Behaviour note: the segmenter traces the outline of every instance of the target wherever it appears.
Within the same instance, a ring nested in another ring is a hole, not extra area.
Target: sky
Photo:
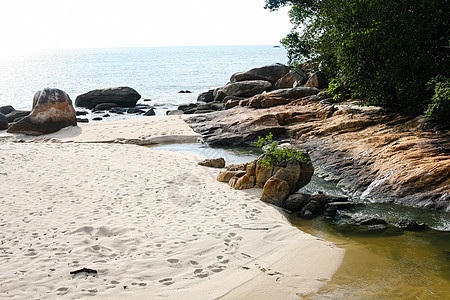
[[[169,46],[241,45],[276,45],[292,29],[286,7],[274,13],[264,9],[265,0],[0,0],[0,30],[2,37],[1,51],[13,51],[17,49],[48,49],[126,47]]]

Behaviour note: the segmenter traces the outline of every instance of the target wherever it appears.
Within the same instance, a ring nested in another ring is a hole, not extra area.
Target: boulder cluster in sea
[[[319,66],[311,63],[306,63],[292,69],[288,66],[276,63],[272,65],[254,68],[244,72],[239,72],[232,75],[229,83],[223,86],[200,94],[197,99],[197,103],[193,103],[185,105],[180,105],[177,110],[168,112],[168,114],[200,114],[229,109],[238,106],[246,106],[254,108],[265,107],[269,107],[286,104],[294,99],[317,94],[320,90],[328,86],[328,81],[322,72],[318,71],[312,71]]]
[[[82,123],[89,122],[89,119],[83,117],[90,113],[85,110],[76,111],[69,96],[64,91],[53,88],[47,88],[42,91],[36,92],[33,102],[31,111],[17,110],[9,105],[0,107],[0,130],[6,130],[10,133],[21,133],[29,135],[38,135],[55,132],[67,126],[76,126],[77,122]],[[78,96],[75,101],[76,106],[90,109],[94,115],[92,120],[97,121],[110,116],[110,113],[121,114],[132,114],[149,116],[153,116],[156,114],[154,110],[150,105],[144,104],[136,104],[141,97],[135,90],[129,87],[117,87],[115,88],[110,88],[94,90]]]

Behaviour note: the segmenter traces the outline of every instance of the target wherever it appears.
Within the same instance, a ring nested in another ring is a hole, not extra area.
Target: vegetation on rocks
[[[289,161],[293,159],[303,162],[311,163],[310,159],[304,156],[302,151],[300,151],[295,148],[284,147],[280,147],[277,141],[273,141],[273,134],[269,133],[266,137],[258,137],[258,141],[254,145],[260,148],[264,151],[264,156],[261,162],[261,166],[268,168],[272,166],[276,166],[285,165]]]
[[[310,59],[321,62],[323,71],[332,79],[331,83],[337,94],[336,99],[340,100],[344,96],[363,99],[366,104],[377,105],[392,109],[406,111],[410,113],[420,113],[426,110],[428,115],[440,119],[449,112],[448,80],[433,85],[432,91],[426,88],[427,83],[437,76],[450,77],[449,37],[450,33],[450,0],[402,0],[396,1],[380,0],[266,0],[266,9],[275,10],[283,6],[291,6],[289,15],[294,28],[281,42],[287,49],[290,61],[294,65]]]

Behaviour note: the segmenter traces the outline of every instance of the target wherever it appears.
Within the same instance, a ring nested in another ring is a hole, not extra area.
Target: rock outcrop
[[[0,130],[3,130],[8,129],[8,122],[6,116],[2,113],[0,113]]]
[[[272,132],[276,140],[290,139],[291,143],[309,152],[317,172],[327,179],[335,181],[362,198],[377,202],[392,202],[397,204],[450,211],[450,128],[435,126],[427,118],[404,116],[400,114],[388,114],[375,107],[361,107],[356,104],[350,103],[331,105],[318,94],[291,101],[287,104],[269,108],[251,109],[239,106],[231,109],[201,116],[194,116],[187,120],[191,127],[204,138],[205,142],[216,145],[250,145],[260,137]],[[256,185],[260,182],[256,176]]]
[[[118,87],[114,88],[110,88],[93,90],[86,93],[78,96],[75,101],[75,105],[78,107],[85,107],[91,109],[102,103],[112,103],[119,107],[135,107],[137,102],[141,97],[135,90],[129,87]]]
[[[239,72],[232,75],[229,82],[237,82],[255,80],[262,80],[270,82],[273,85],[282,77],[288,73],[290,69],[288,66],[279,63],[257,68],[254,68],[244,72]]]
[[[47,88],[42,91],[38,91],[35,95],[33,101],[33,108],[30,114],[19,121],[11,125],[7,131],[10,133],[23,133],[29,135],[39,135],[56,132],[62,128],[69,126],[77,126],[76,113],[73,107],[70,97],[62,90],[50,88]]]

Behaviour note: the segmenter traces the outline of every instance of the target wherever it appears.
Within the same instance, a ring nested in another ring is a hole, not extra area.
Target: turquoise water
[[[46,87],[54,87],[66,91],[73,100],[79,95],[93,89],[121,86],[130,86],[142,95],[141,103],[145,99],[152,99],[146,104],[151,104],[159,108],[160,115],[166,109],[171,109],[181,104],[195,102],[199,93],[226,84],[233,73],[275,63],[287,63],[286,50],[269,46],[220,46],[198,47],[166,47],[55,50],[5,54],[0,54],[0,105],[12,105],[17,109],[30,109],[34,93]],[[192,94],[179,94],[179,90],[190,90]]]

